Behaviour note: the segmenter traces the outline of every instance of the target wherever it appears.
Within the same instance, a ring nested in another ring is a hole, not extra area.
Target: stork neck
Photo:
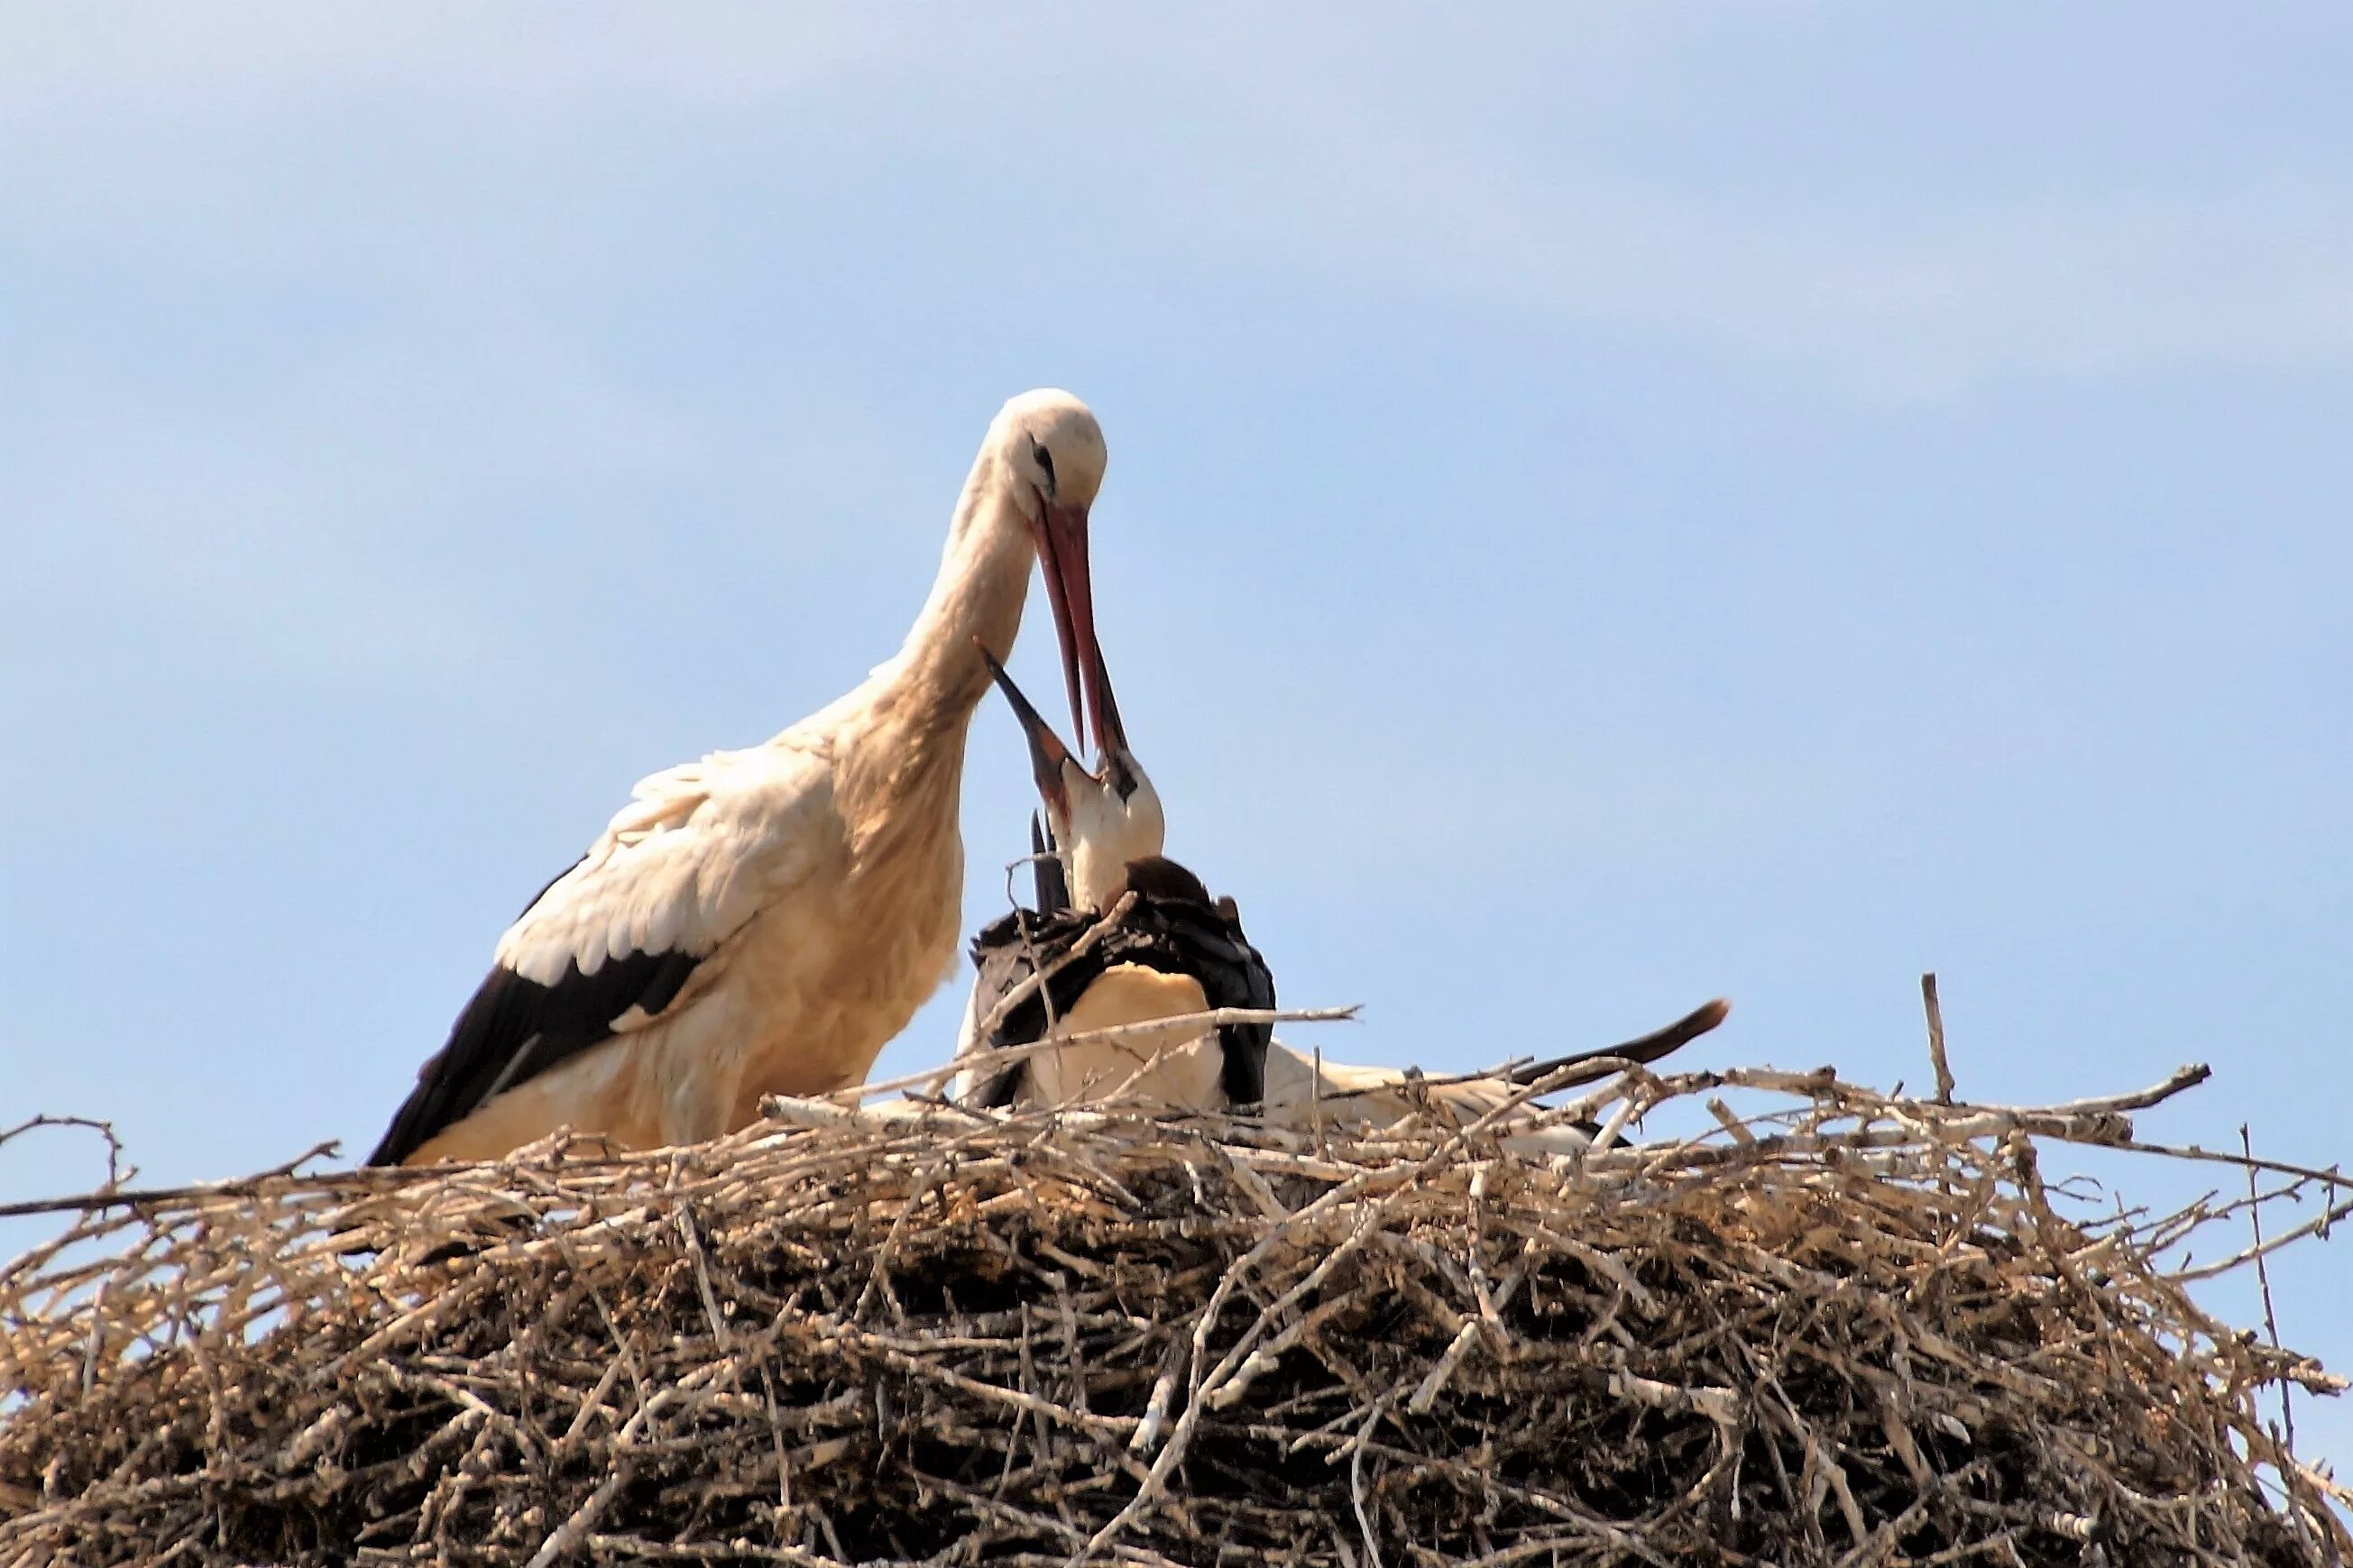
[[[958,726],[968,718],[988,688],[989,674],[974,641],[1001,660],[1008,658],[1019,624],[1036,554],[1027,521],[1005,496],[989,492],[975,499],[968,494],[953,529],[933,588],[888,673],[890,685],[914,714]]]
[[[844,819],[852,824],[852,857],[861,865],[931,864],[938,852],[956,856],[959,784],[970,721],[990,681],[975,638],[1000,656],[1011,647],[1035,554],[1026,521],[1006,502],[973,501],[968,485],[934,586],[900,650],[839,705],[845,728],[836,752],[835,795]],[[921,856],[905,854],[909,835],[919,836],[929,847]]]
[[[1108,910],[1128,887],[1127,860],[1104,847],[1082,841],[1071,850],[1073,901],[1076,908],[1095,913]]]

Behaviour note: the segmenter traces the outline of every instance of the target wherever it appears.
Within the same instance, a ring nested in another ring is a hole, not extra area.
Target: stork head
[[[1157,793],[1129,749],[1107,677],[1098,656],[1092,671],[1097,717],[1105,737],[1100,768],[1085,770],[994,657],[983,650],[995,678],[1022,724],[1055,847],[1069,858],[1071,893],[1077,908],[1100,911],[1108,908],[1126,889],[1129,863],[1163,854],[1166,820]]]
[[[1020,395],[1006,403],[992,426],[991,444],[1017,509],[1029,524],[1039,556],[1057,627],[1074,728],[1083,742],[1087,727],[1081,705],[1082,683],[1088,707],[1094,710],[1096,743],[1104,745],[1100,656],[1095,636],[1088,550],[1088,519],[1105,471],[1107,452],[1100,426],[1089,407],[1066,391],[1042,389]]]

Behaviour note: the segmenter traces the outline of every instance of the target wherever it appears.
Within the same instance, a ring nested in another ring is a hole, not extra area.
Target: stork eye
[[[1050,493],[1056,489],[1057,482],[1054,466],[1050,451],[1033,439],[1033,458],[1044,475]]]

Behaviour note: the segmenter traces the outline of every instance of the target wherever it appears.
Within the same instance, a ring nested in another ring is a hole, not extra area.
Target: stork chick
[[[1244,935],[1231,900],[1212,900],[1198,876],[1161,854],[1166,826],[1157,794],[1132,753],[1098,648],[1092,686],[1103,761],[1097,771],[1085,769],[993,658],[991,670],[1023,726],[1051,837],[1032,837],[1039,854],[1039,910],[1017,911],[982,930],[971,949],[977,973],[958,1055],[974,1056],[1063,1035],[1154,1022],[1224,1007],[1268,1009],[1274,1005],[1272,973]],[[993,1073],[978,1063],[959,1077],[956,1098],[976,1105],[1067,1104],[1116,1093],[1186,1110],[1227,1110],[1259,1102],[1271,1026],[1244,1023],[1205,1032],[1198,1025],[1180,1025],[1037,1053]],[[1041,969],[1048,977],[1025,1001],[1004,1007],[1009,994]],[[1124,898],[1125,910],[1105,930],[1094,930]]]
[[[716,752],[646,778],[583,858],[548,885],[499,940],[493,965],[369,1159],[374,1165],[495,1158],[565,1126],[633,1150],[707,1140],[749,1124],[765,1094],[814,1095],[862,1082],[877,1054],[953,971],[964,877],[958,801],[969,721],[1018,626],[1032,563],[1042,563],[1074,721],[1084,733],[1082,686],[1102,728],[1086,527],[1107,460],[1095,416],[1071,394],[1046,389],[1010,399],[992,422],[957,502],[937,580],[899,652],[847,695],[757,747]]]

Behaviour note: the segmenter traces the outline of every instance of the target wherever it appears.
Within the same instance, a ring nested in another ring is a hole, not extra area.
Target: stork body
[[[760,746],[712,754],[646,778],[585,857],[548,886],[501,938],[493,966],[370,1159],[375,1164],[492,1158],[565,1126],[634,1149],[702,1141],[748,1124],[765,1094],[815,1094],[853,1084],[953,969],[964,872],[957,808],[969,719],[1017,633],[1031,564],[1043,559],[1077,718],[1082,672],[1096,668],[1084,525],[1103,471],[1103,444],[1091,412],[1066,393],[1016,397],[997,415],[963,490],[935,586],[899,653],[849,694]]]

